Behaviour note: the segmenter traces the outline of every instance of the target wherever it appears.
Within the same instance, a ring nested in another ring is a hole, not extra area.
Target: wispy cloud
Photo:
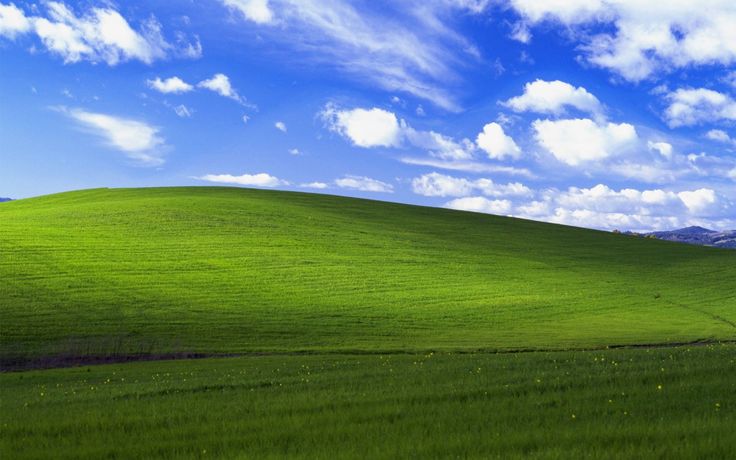
[[[447,110],[456,111],[461,108],[451,88],[459,86],[463,79],[457,70],[468,60],[478,60],[478,50],[460,34],[450,28],[446,19],[453,11],[462,10],[476,13],[482,10],[477,2],[457,1],[434,1],[407,5],[403,3],[395,3],[391,11],[363,4],[361,8],[347,2],[335,0],[221,0],[225,5],[242,14],[243,18],[266,28],[260,30],[273,40],[281,40],[303,51],[302,58],[315,60],[331,66],[362,81],[369,81],[388,91],[401,91],[429,101]],[[277,23],[279,28],[268,29]]]
[[[100,113],[92,112],[77,108],[56,107],[55,109],[72,119],[81,127],[104,140],[106,145],[121,152],[131,159],[143,165],[150,166],[157,166],[164,163],[165,138],[161,137],[159,128],[142,121]]]
[[[234,100],[242,104],[245,104],[245,100],[233,87],[228,76],[222,73],[217,73],[212,78],[201,81],[197,86],[214,92],[220,95]]]
[[[342,178],[335,180],[335,186],[342,188],[370,192],[393,193],[394,190],[392,185],[372,178],[360,176],[347,175]]]

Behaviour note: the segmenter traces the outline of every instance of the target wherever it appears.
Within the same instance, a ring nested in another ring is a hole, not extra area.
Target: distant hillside
[[[0,358],[15,359],[62,355],[68,356],[185,353],[296,352],[554,349],[736,338],[736,261],[734,252],[505,217],[316,194],[233,188],[177,188],[88,190],[13,201],[0,207]]]
[[[659,239],[690,244],[710,246],[723,248],[736,249],[736,230],[733,230],[720,232],[696,226],[670,231],[651,232],[645,235],[651,235]]]
[[[9,198],[0,197],[0,203],[4,202],[13,201],[11,200],[13,199]]]

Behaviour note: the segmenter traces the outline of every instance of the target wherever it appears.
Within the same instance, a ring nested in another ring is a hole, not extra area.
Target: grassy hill
[[[126,458],[540,458],[726,458],[736,450],[736,343],[603,349],[607,346],[736,340],[736,252],[660,241],[501,217],[320,195],[225,188],[165,188],[125,190],[90,190],[17,201],[0,205],[0,357],[7,366],[50,365],[110,358],[179,356],[186,353],[245,354],[225,359],[178,360],[0,373],[0,458]],[[525,354],[495,351],[543,350]]]
[[[6,203],[0,206],[0,354],[5,361],[63,355],[71,356],[192,352],[203,353],[557,349],[736,338],[736,253],[496,216],[313,194],[227,188],[92,189]]]

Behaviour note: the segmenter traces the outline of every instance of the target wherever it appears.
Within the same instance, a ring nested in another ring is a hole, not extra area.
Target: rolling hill
[[[684,245],[504,217],[323,195],[246,189],[202,188],[107,189],[79,191],[10,202],[0,207],[0,355],[5,363],[23,363],[55,357],[131,356],[176,353],[232,354],[241,353],[449,351],[594,348],[619,345],[672,343],[736,339],[736,252]]]
[[[0,205],[0,354],[4,370],[27,370],[0,373],[0,458],[7,458],[189,458],[542,458],[728,458],[736,448],[736,324],[736,252],[501,217],[322,195],[227,188],[159,188],[80,191],[11,202]],[[159,360],[91,366],[85,364],[142,358]],[[213,354],[224,358],[161,360],[168,357],[206,356]],[[26,368],[70,365],[78,367],[36,370]]]

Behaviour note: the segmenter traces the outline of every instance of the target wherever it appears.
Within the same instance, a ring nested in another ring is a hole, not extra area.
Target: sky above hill
[[[492,213],[602,229],[657,230],[696,225],[717,229],[736,228],[736,2],[725,0],[646,2],[639,0],[410,0],[404,1],[268,0],[0,2],[0,196],[19,198],[81,188],[187,185],[233,185],[328,193]]]

